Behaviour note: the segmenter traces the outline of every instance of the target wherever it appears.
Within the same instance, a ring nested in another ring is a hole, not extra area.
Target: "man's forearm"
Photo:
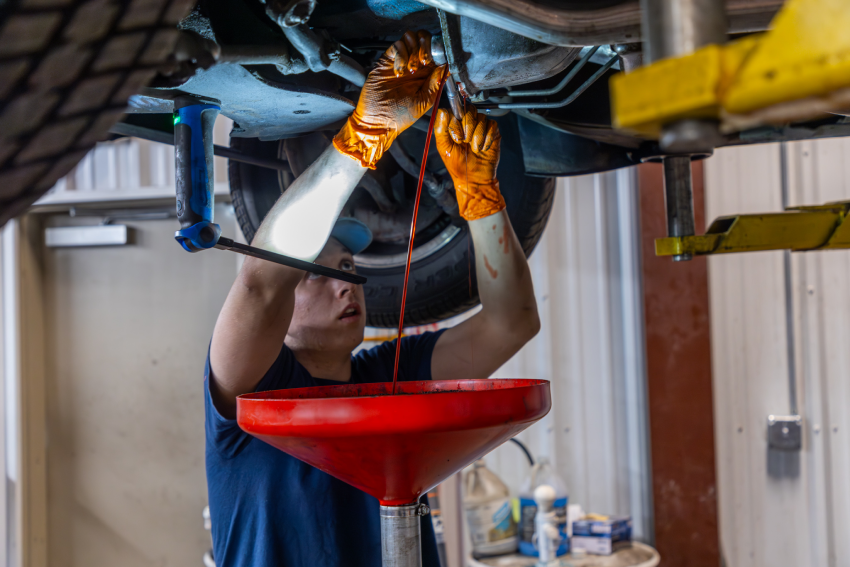
[[[506,210],[504,210],[496,214],[469,222],[470,230],[475,250],[475,261],[479,295],[482,306],[482,314],[493,323],[503,327],[519,341],[523,343],[536,334],[539,328],[539,320],[530,271],[524,254],[510,223]]]
[[[277,201],[262,223],[252,243],[255,246],[308,261],[314,261],[326,242],[343,206],[367,170],[357,161],[340,153],[330,145],[307,170],[303,172]]]
[[[436,380],[487,378],[529,341],[539,330],[539,320],[530,272],[523,252],[509,222],[505,210],[487,217],[469,221],[470,230],[475,249],[475,261],[479,295],[483,310],[458,326],[449,329],[439,338],[432,356],[432,378]]]

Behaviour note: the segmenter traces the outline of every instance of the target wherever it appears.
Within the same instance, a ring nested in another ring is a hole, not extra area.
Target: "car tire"
[[[0,5],[0,225],[24,211],[73,167],[97,142],[106,139],[109,129],[123,114],[128,98],[147,84],[171,53],[178,34],[177,24],[193,5],[195,0],[75,0],[27,2],[13,0]]]
[[[462,313],[479,304],[472,245],[467,224],[463,222],[458,233],[444,246],[412,264],[405,313],[405,326],[434,323]],[[502,152],[498,170],[498,176],[513,228],[526,256],[530,255],[540,238],[548,220],[554,198],[555,178],[525,176],[519,137],[515,120],[499,120],[502,133]],[[250,242],[265,215],[292,180],[291,172],[270,170],[239,162],[229,161],[230,190],[235,213],[245,238]],[[364,288],[366,298],[367,324],[374,327],[398,327],[404,266],[396,266],[385,268],[361,267],[357,271],[369,278]],[[231,147],[245,153],[273,159],[286,159],[277,142],[266,142],[250,138],[231,138]]]

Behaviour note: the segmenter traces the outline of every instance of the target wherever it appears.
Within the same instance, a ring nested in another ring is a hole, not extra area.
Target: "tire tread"
[[[0,40],[6,40],[0,47],[0,66],[25,66],[31,71],[16,74],[12,83],[3,85],[4,96],[0,99],[0,168],[0,226],[23,212],[75,166],[78,160],[68,158],[82,155],[108,136],[108,129],[122,115],[128,96],[147,84],[164,58],[170,53],[177,35],[162,32],[176,28],[170,19],[175,13],[186,14],[193,4],[194,0],[163,0],[153,21],[146,25],[125,29],[118,27],[124,15],[133,10],[142,9],[151,4],[150,0],[114,0],[106,5],[98,0],[70,0],[57,6],[35,2],[10,1],[0,8]],[[108,77],[104,82],[106,93],[101,104],[70,109],[64,105],[78,88],[95,79]],[[134,47],[108,69],[97,69],[97,61],[109,53],[108,45],[115,40]],[[27,21],[46,21],[52,23],[37,40],[11,27]],[[142,62],[142,58],[152,45],[155,37],[169,45],[157,45],[159,57]],[[49,131],[64,133],[62,137],[51,136],[52,145],[47,149],[38,141]],[[33,71],[48,63],[53,72],[42,72],[32,81]],[[16,109],[31,108],[22,126]]]

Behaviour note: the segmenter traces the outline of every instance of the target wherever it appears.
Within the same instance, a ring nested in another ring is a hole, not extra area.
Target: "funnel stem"
[[[427,513],[427,507],[418,503],[400,506],[380,506],[381,543],[382,547],[382,567],[422,567],[421,550],[420,515]]]

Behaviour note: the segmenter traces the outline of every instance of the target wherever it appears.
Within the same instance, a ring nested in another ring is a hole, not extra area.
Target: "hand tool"
[[[178,97],[175,101],[174,136],[176,176],[177,212],[181,227],[175,234],[175,238],[186,251],[194,253],[211,248],[229,250],[283,265],[355,284],[361,284],[367,281],[365,277],[326,267],[237,242],[222,236],[220,226],[214,223],[213,126],[220,109],[216,101],[204,100],[192,97]]]
[[[463,99],[451,74],[445,84],[445,90],[452,113],[458,121],[462,121],[463,113]],[[443,37],[441,36],[433,36],[431,42],[431,54],[435,64],[439,66],[448,64]]]

